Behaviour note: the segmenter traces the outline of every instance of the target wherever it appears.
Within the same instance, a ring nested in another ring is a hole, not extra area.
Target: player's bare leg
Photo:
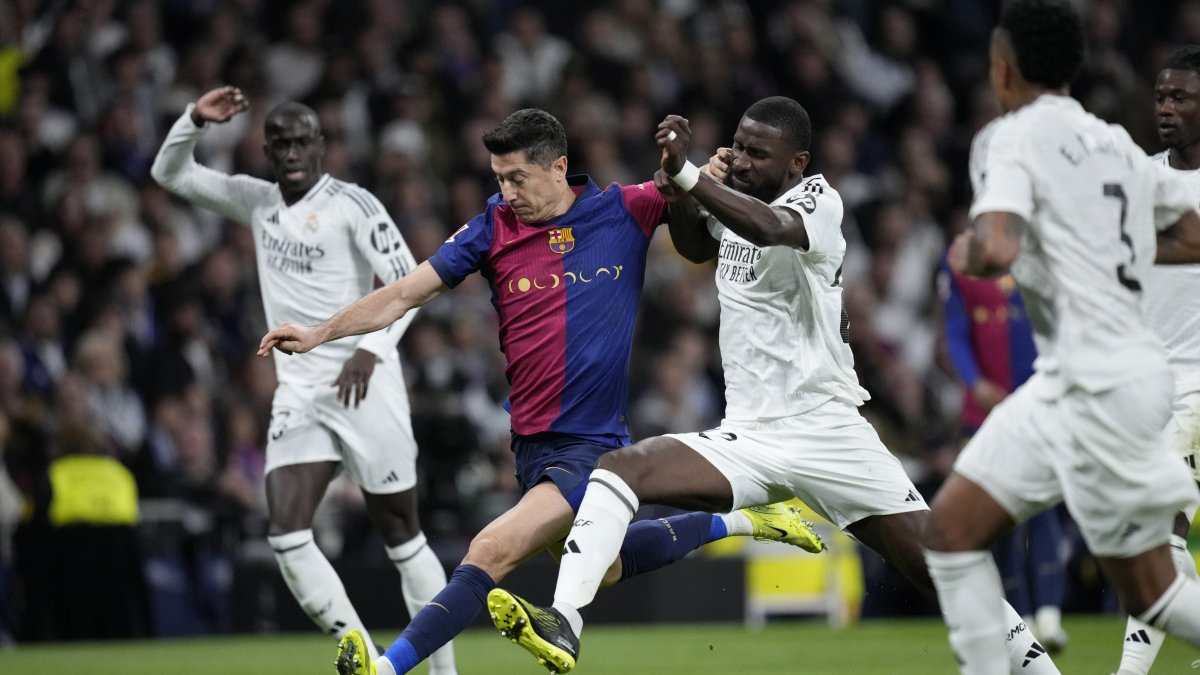
[[[415,616],[446,584],[447,578],[441,562],[429,546],[420,527],[416,489],[411,488],[400,492],[387,494],[363,493],[368,511],[375,526],[385,543],[388,557],[401,575],[401,586],[409,616]],[[456,675],[456,669],[452,642],[448,643],[430,656],[430,675]]]
[[[314,541],[311,527],[314,514],[337,468],[337,463],[325,461],[278,466],[266,475],[266,491],[269,521],[268,538],[285,581],[293,595],[306,613],[323,632],[340,638],[349,630],[360,630],[367,637],[366,630],[349,600],[341,580]],[[369,649],[374,656],[374,645],[365,637]]]

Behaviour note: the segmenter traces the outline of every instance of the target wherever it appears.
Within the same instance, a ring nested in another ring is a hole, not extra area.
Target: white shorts
[[[1110,390],[1093,394],[1073,387],[1060,396],[1051,395],[1042,376],[1037,374],[994,409],[957,459],[954,471],[983,487],[1018,523],[1064,500],[1092,553],[1106,557],[1130,557],[1168,542],[1176,512],[1193,507],[1200,495],[1196,486],[1179,466],[1179,458],[1158,441],[1168,417],[1172,392],[1172,378],[1166,373],[1126,382]]]
[[[1177,397],[1173,401],[1171,417],[1163,431],[1162,442],[1175,454],[1183,458],[1189,473],[1200,484],[1200,392],[1193,391]]]
[[[329,461],[341,462],[348,475],[365,491],[374,494],[388,494],[410,489],[415,485],[417,449],[412,430],[407,392],[398,361],[393,359],[378,363],[369,382],[367,397],[356,408],[343,406],[337,399],[338,388],[325,382],[311,387],[294,383],[279,383],[273,401],[266,454],[266,472],[284,465]]]
[[[851,404],[831,401],[800,415],[755,423],[725,421],[717,429],[696,433],[669,435],[697,451],[726,477],[732,486],[734,509],[777,502],[796,496],[816,512],[842,529],[866,517],[924,510],[927,506],[898,461],[883,445],[874,429]]]

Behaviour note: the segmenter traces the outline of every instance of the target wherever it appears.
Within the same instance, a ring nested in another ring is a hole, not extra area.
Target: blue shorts
[[[515,475],[523,495],[539,483],[548,480],[554,483],[561,493],[577,508],[588,478],[602,454],[628,445],[628,440],[617,437],[605,440],[594,440],[568,434],[547,432],[531,435],[512,435],[512,450],[515,456]],[[572,502],[572,497],[578,489],[578,497]]]

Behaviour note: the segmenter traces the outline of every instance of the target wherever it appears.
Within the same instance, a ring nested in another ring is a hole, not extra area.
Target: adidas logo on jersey
[[[398,476],[395,471],[391,471],[383,480],[384,484],[398,482]]]
[[[905,499],[906,502],[918,502],[923,500],[921,498],[914,490],[910,489]]]

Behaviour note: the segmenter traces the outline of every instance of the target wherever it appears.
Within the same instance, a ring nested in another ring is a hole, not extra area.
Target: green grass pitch
[[[941,623],[933,620],[869,621],[845,630],[834,630],[816,621],[776,621],[762,631],[747,631],[740,626],[708,624],[589,628],[585,633],[581,662],[575,671],[581,675],[694,675],[702,673],[748,675],[851,673],[855,675],[925,675],[956,672]],[[22,645],[0,652],[0,673],[7,675],[35,675],[43,673],[85,673],[89,675],[176,675],[245,674],[264,675],[333,674],[334,643],[320,636],[306,633],[259,637],[232,637],[97,644]],[[1064,622],[1072,642],[1056,661],[1063,673],[1111,674],[1118,662],[1124,622],[1116,617],[1068,616]],[[461,675],[544,673],[524,651],[486,630],[470,630],[456,641]],[[1168,641],[1156,663],[1155,673],[1200,673],[1200,653],[1175,641]],[[378,631],[379,639],[392,639],[393,631]],[[424,664],[414,672],[426,673]]]

